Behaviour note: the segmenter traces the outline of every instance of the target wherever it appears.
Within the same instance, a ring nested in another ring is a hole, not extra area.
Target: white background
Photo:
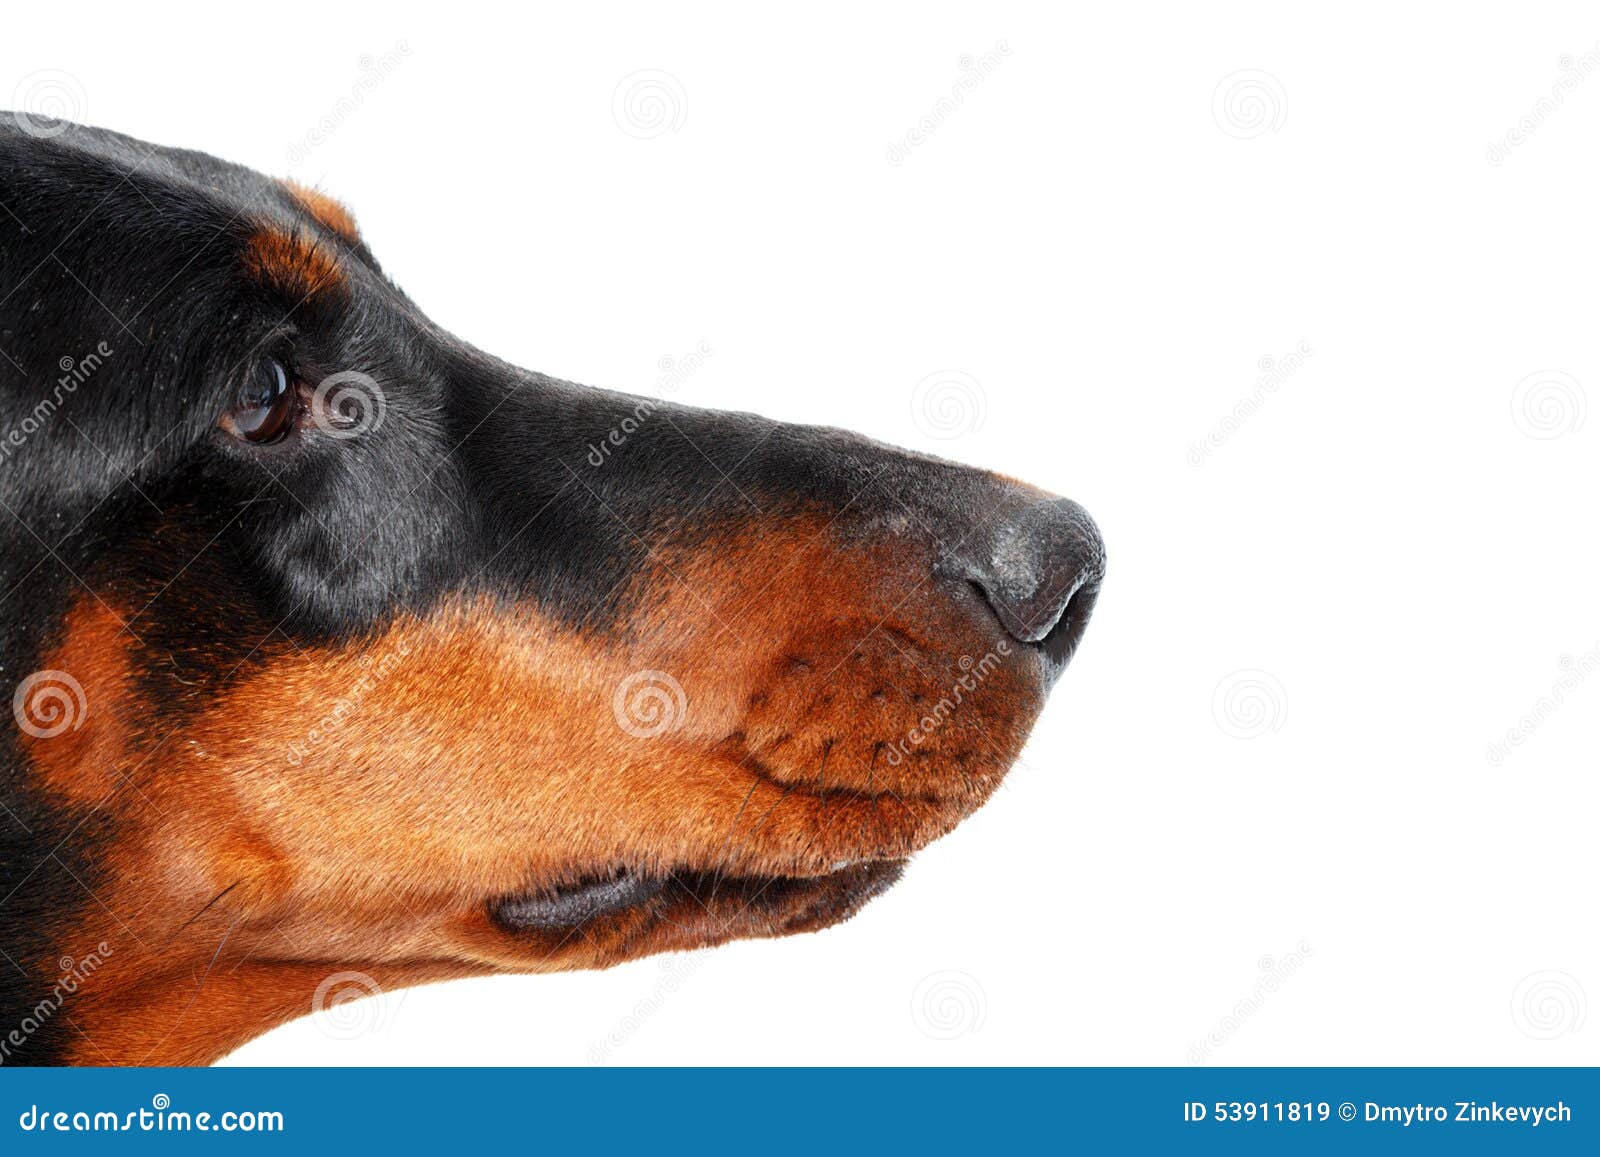
[[[237,1063],[1589,1063],[1600,1061],[1596,843],[1600,555],[1596,543],[1600,283],[1600,20],[1591,4],[1507,6],[1499,17],[1410,17],[1385,4],[1293,18],[1274,5],[1107,7],[805,6],[786,19],[737,8],[523,13],[508,5],[304,6],[278,1],[269,10],[208,5],[155,20],[140,5],[67,19],[45,5],[12,10],[0,52],[0,98],[294,176],[349,201],[385,267],[446,328],[515,362],[594,384],[654,393],[661,361],[709,343],[715,354],[674,393],[677,400],[839,425],[1014,474],[1083,501],[1105,529],[1112,564],[1095,623],[1008,787],[974,820],[919,857],[901,886],[841,929],[595,974],[501,978],[414,990],[285,1027],[236,1053]],[[1011,50],[897,165],[887,155],[961,80],[963,62]],[[617,100],[648,69],[664,105]],[[919,409],[916,386],[939,373],[945,409]]]

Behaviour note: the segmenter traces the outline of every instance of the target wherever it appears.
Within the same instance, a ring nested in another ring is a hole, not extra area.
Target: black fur
[[[0,113],[0,694],[6,699],[54,646],[68,602],[90,590],[140,612],[129,625],[153,735],[167,734],[228,682],[283,648],[369,633],[394,614],[464,591],[535,601],[550,614],[589,631],[614,631],[629,600],[642,597],[657,547],[701,541],[734,523],[820,509],[846,537],[909,517],[945,545],[965,537],[950,513],[993,503],[993,480],[936,460],[889,450],[843,431],[777,425],[753,416],[704,412],[566,383],[505,365],[440,331],[387,279],[367,250],[316,222],[281,183],[199,153],[150,146],[110,132]],[[55,932],[77,920],[90,901],[102,816],[47,800],[29,780],[15,728],[0,729],[0,893],[0,1035],[47,988],[61,948]],[[261,357],[279,356],[308,381],[355,368],[381,388],[384,418],[371,433],[347,441],[293,433],[282,445],[247,446],[220,432],[217,424]],[[310,239],[339,254],[344,290],[305,297],[251,275],[246,253],[263,227]],[[50,1061],[72,1030],[66,1017],[53,1018],[8,1060]],[[594,468],[589,456],[633,419],[630,444]],[[942,555],[953,581],[964,581],[959,550]],[[158,768],[159,749],[134,755]]]

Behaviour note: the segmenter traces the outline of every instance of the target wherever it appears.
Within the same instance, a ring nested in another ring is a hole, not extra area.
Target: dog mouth
[[[567,886],[540,889],[496,899],[489,904],[489,917],[501,930],[523,936],[564,941],[574,936],[663,925],[685,934],[674,938],[711,942],[738,937],[781,935],[825,927],[845,919],[894,884],[903,873],[906,859],[845,862],[820,875],[772,875],[686,869],[657,874],[627,869]]]

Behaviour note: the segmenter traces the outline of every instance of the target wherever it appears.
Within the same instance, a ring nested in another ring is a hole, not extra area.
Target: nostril
[[[1009,635],[1019,641],[1032,644],[1045,643],[1070,624],[1071,619],[1087,620],[1087,608],[1092,607],[1098,588],[1098,579],[1091,584],[1087,575],[1077,572],[1048,579],[1027,596],[1018,596],[999,587],[974,580],[973,584]]]
[[[1096,599],[1105,566],[1104,545],[1097,528],[1082,507],[1064,498],[1034,503],[999,521],[991,532],[981,555],[968,557],[967,577],[982,595],[1006,632],[1020,642],[1039,645],[1055,663],[1064,664],[1078,645]]]
[[[1009,636],[1021,642],[1034,644],[1043,642],[1057,627],[1076,592],[1071,590],[1064,598],[1036,600],[1008,592],[998,584],[988,584],[974,579],[974,585]]]
[[[1099,582],[1095,581],[1079,587],[1068,602],[1061,617],[1051,631],[1042,641],[1043,650],[1058,667],[1064,667],[1070,660],[1083,636],[1099,593]]]

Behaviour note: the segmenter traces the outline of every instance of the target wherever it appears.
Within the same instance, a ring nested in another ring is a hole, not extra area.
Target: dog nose
[[[1105,567],[1105,546],[1098,528],[1083,507],[1068,499],[1046,499],[995,515],[992,524],[964,551],[965,577],[977,586],[1007,634],[1020,642],[1040,645],[1050,658],[1063,667],[1080,640],[1098,594]]]

